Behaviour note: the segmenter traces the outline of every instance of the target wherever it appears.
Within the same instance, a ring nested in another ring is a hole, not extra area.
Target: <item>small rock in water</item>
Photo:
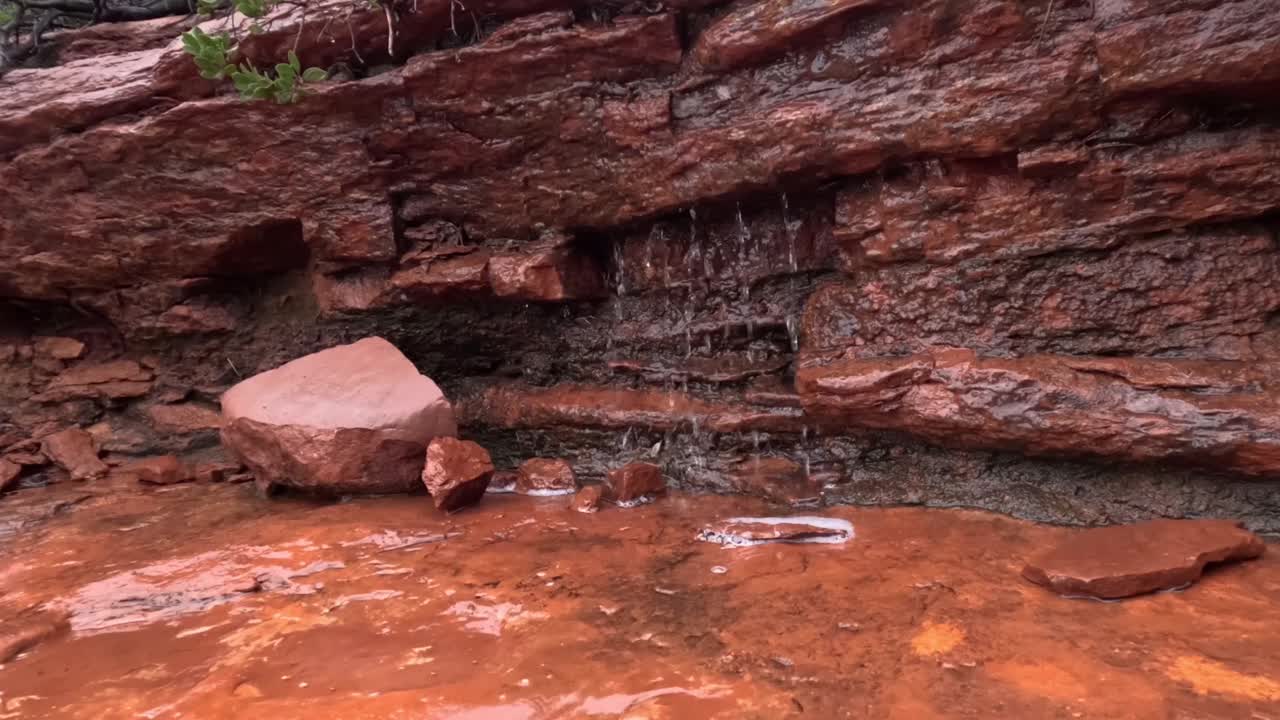
[[[583,488],[577,492],[571,503],[571,508],[579,512],[593,513],[599,510],[603,496],[603,487],[596,485]]]
[[[636,462],[611,471],[608,475],[608,483],[613,497],[618,504],[625,506],[638,503],[655,496],[665,494],[667,487],[660,468],[652,463]]]
[[[499,470],[494,473],[487,489],[487,493],[515,493],[518,480],[518,472],[511,470]]]
[[[432,440],[427,449],[425,466],[421,477],[438,509],[451,512],[476,503],[482,498],[494,473],[494,466],[488,452],[475,442],[449,437],[439,437]]]
[[[1115,599],[1185,586],[1197,580],[1209,563],[1251,559],[1261,556],[1266,549],[1263,541],[1236,522],[1224,520],[1161,520],[1075,531],[1059,545],[1030,560],[1021,572],[1025,578],[1061,594],[1106,599]]]
[[[226,481],[228,477],[241,472],[244,468],[239,463],[229,462],[207,462],[196,465],[195,474],[196,480],[203,483],[220,483]]]
[[[696,537],[700,540],[731,546],[746,546],[774,542],[801,543],[843,543],[854,536],[853,525],[847,521],[835,518],[797,516],[791,517],[733,518],[713,524],[703,529]]]
[[[79,428],[69,428],[43,438],[42,448],[43,454],[68,472],[72,480],[90,480],[105,477],[109,471],[109,467],[99,459],[98,452],[94,439],[88,432]]]
[[[524,462],[519,469],[516,491],[528,495],[557,495],[573,493],[578,486],[570,463],[560,459],[534,458]]]
[[[121,470],[123,474],[134,476],[137,481],[148,484],[161,485],[169,485],[193,481],[194,475],[189,468],[176,457],[171,454],[157,457],[149,458],[132,463]]]

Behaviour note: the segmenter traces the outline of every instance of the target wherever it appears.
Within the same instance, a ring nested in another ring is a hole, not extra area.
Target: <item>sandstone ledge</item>
[[[797,384],[806,412],[821,425],[839,429],[872,428],[905,432],[937,444],[961,448],[1011,450],[1031,455],[1071,455],[1139,462],[1179,461],[1256,477],[1280,476],[1280,403],[1276,402],[1276,365],[1130,358],[1084,358],[1040,355],[1017,358],[985,358],[969,350],[946,349],[902,357],[807,362],[797,373]]]

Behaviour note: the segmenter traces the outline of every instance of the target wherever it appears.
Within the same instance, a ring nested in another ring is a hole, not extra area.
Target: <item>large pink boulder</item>
[[[427,443],[435,437],[456,435],[453,408],[433,381],[422,375],[398,349],[382,338],[375,337],[311,354],[239,383],[221,397],[226,423],[222,430],[222,442],[248,466],[261,486],[277,485],[329,493],[377,493],[409,491],[420,485]]]

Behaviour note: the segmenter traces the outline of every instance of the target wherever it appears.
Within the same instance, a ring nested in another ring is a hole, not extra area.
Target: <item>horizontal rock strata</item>
[[[996,449],[1014,449],[1031,454],[1074,454],[1137,461],[1183,461],[1256,476],[1273,476],[1280,471],[1280,405],[1276,401],[1274,365],[1169,360],[1048,356],[985,359],[968,350],[939,350],[907,357],[836,361],[803,368],[797,373],[798,387],[807,413],[825,425],[897,429],[944,445]]]
[[[245,102],[198,76],[175,36],[196,19],[108,24],[50,35],[45,66],[0,75],[0,258],[0,455],[28,486],[68,474],[39,450],[50,435],[81,427],[113,467],[152,453],[219,462],[218,433],[245,434],[217,417],[218,398],[240,380],[325,348],[384,335],[456,402],[465,431],[482,438],[501,468],[549,453],[594,483],[625,462],[655,462],[676,487],[761,494],[779,499],[977,505],[1060,522],[1101,522],[1225,510],[1277,529],[1274,359],[1280,356],[1277,232],[1280,191],[1280,0],[1031,0],[674,1],[659,3],[474,0],[462,18],[449,0],[394,4],[397,33],[388,52],[385,11],[328,2],[276,9],[266,30],[244,40],[243,57],[267,68],[289,48],[333,75],[294,105]],[[422,451],[400,448],[396,486],[417,487]],[[279,447],[263,443],[264,461],[288,464]],[[370,437],[342,439],[372,453]],[[332,479],[365,469],[334,465]]]

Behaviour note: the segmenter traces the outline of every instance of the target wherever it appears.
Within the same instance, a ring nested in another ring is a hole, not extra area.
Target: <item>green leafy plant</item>
[[[273,99],[278,103],[285,104],[294,102],[302,93],[301,85],[305,83],[323,81],[327,76],[324,70],[314,67],[303,70],[295,53],[291,50],[288,55],[288,63],[277,64],[274,69],[274,77],[257,69],[248,63],[243,63],[231,73],[231,79],[242,97],[254,99]]]
[[[221,80],[235,70],[228,60],[230,38],[225,33],[211,36],[205,33],[197,26],[181,36],[185,52],[192,56],[201,76],[210,80]]]
[[[288,62],[276,64],[273,71],[264,72],[247,62],[240,63],[238,67],[230,62],[229,56],[235,51],[227,34],[209,35],[196,27],[182,36],[185,53],[192,56],[202,77],[211,80],[220,80],[229,77],[237,90],[244,99],[272,100],[281,104],[292,103],[304,94],[302,85],[324,81],[328,74],[321,68],[311,67],[303,70],[295,52],[289,51]]]
[[[8,25],[11,22],[17,17],[17,7],[11,3],[0,1],[0,26]]]

